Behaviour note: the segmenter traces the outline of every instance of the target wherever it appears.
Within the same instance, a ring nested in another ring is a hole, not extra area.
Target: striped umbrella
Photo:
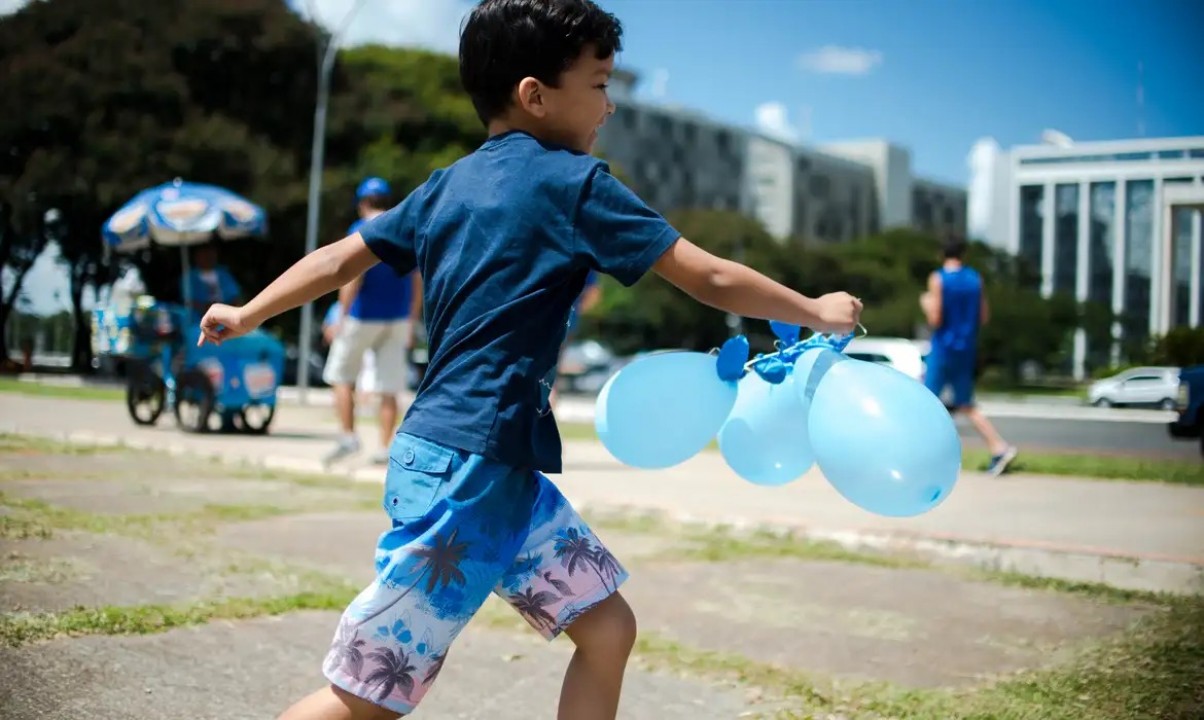
[[[102,234],[107,246],[119,252],[128,252],[146,248],[153,243],[168,246],[186,246],[208,242],[215,234],[224,240],[265,235],[267,230],[267,216],[263,209],[229,190],[208,184],[185,182],[178,178],[173,181],[140,192],[118,210],[102,227]]]

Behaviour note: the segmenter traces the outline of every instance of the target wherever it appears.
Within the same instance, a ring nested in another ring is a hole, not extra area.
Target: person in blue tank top
[[[615,109],[606,93],[623,29],[616,18],[588,0],[484,0],[473,7],[460,32],[460,78],[489,137],[477,149],[433,175],[395,207],[363,224],[354,234],[305,256],[244,306],[214,305],[201,321],[202,342],[220,343],[248,332],[267,319],[336,289],[377,265],[401,275],[421,271],[431,360],[392,447],[381,500],[390,522],[374,548],[376,578],[344,610],[322,667],[328,683],[286,710],[281,720],[392,718],[413,712],[444,668],[455,639],[491,594],[502,598],[548,641],[565,634],[575,647],[564,676],[558,718],[613,720],[617,712],[625,669],[636,638],[636,620],[620,589],[629,573],[545,474],[562,472],[562,444],[547,394],[572,310],[591,272],[609,275],[628,287],[652,272],[697,300],[722,311],[835,333],[848,333],[858,325],[862,304],[846,292],[808,298],[739,263],[717,257],[691,243],[613,175],[605,162],[591,155],[600,128]]]
[[[989,319],[989,308],[981,275],[963,263],[967,246],[962,238],[952,238],[945,243],[942,267],[930,275],[927,290],[921,297],[921,305],[932,331],[930,352],[927,361],[925,385],[939,397],[949,387],[954,398],[950,410],[964,413],[985,441],[992,456],[987,471],[994,475],[1001,475],[1018,454],[1016,448],[1006,442],[974,402],[974,389],[977,364],[977,351],[980,327]]]
[[[339,290],[339,314],[331,329],[332,339],[322,378],[334,388],[336,409],[342,433],[334,448],[323,460],[328,465],[359,451],[360,444],[355,428],[355,392],[357,381],[362,379],[365,362],[371,363],[372,386],[359,389],[379,395],[378,425],[380,445],[371,457],[372,462],[384,465],[388,460],[388,450],[398,423],[398,395],[406,388],[407,354],[414,344],[416,324],[421,315],[421,278],[416,271],[400,273],[383,263],[370,268],[360,277]],[[354,234],[367,222],[382,214],[390,205],[391,188],[386,181],[376,176],[364,180],[357,189],[356,196],[360,218],[349,227],[348,234]]]

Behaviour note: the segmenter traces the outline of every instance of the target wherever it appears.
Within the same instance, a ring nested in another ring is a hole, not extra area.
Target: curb
[[[705,529],[725,527],[746,535],[761,532],[801,540],[835,544],[849,551],[908,555],[935,562],[969,566],[992,572],[1010,573],[1076,583],[1097,584],[1123,590],[1191,595],[1204,594],[1204,558],[1122,553],[1115,550],[1027,541],[996,541],[929,534],[857,529],[833,530],[780,522],[753,521],[738,517],[717,523],[714,519],[619,503],[577,502],[569,500],[579,512],[652,518],[674,524]]]
[[[652,518],[673,524],[703,528],[725,527],[747,534],[762,532],[803,540],[832,543],[851,551],[906,554],[932,561],[971,566],[990,571],[1010,573],[1074,582],[1100,584],[1123,590],[1185,594],[1204,594],[1204,558],[1120,552],[1112,549],[1024,540],[993,541],[945,535],[859,529],[825,529],[784,522],[732,517],[723,520],[617,502],[577,501],[566,491],[566,496],[579,512]],[[359,483],[383,484],[384,472],[379,466],[351,467],[342,472],[328,470],[315,460],[277,455],[235,456],[221,452],[207,452],[183,442],[156,443],[108,434],[80,431],[54,433],[24,431],[11,424],[3,431],[73,444],[146,450],[217,461],[225,464],[340,478]]]

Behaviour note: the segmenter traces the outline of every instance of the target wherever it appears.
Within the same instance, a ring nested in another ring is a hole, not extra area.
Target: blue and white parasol
[[[173,181],[141,192],[119,209],[102,227],[102,235],[107,246],[118,252],[131,252],[156,244],[167,246],[185,246],[206,243],[215,234],[224,240],[265,235],[267,230],[267,216],[262,208],[226,189],[208,184],[185,182],[178,178]]]

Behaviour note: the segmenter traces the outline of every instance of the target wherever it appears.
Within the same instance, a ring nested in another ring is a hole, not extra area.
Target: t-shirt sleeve
[[[578,203],[575,227],[578,251],[585,255],[592,269],[612,276],[628,287],[636,283],[681,236],[659,213],[650,208],[633,192],[608,172],[604,165],[598,165],[586,180]]]
[[[420,191],[415,191],[394,207],[359,226],[358,231],[371,251],[383,262],[390,266],[399,274],[405,275],[415,269],[417,263],[415,246],[419,219],[418,209],[419,205],[418,195]]]

